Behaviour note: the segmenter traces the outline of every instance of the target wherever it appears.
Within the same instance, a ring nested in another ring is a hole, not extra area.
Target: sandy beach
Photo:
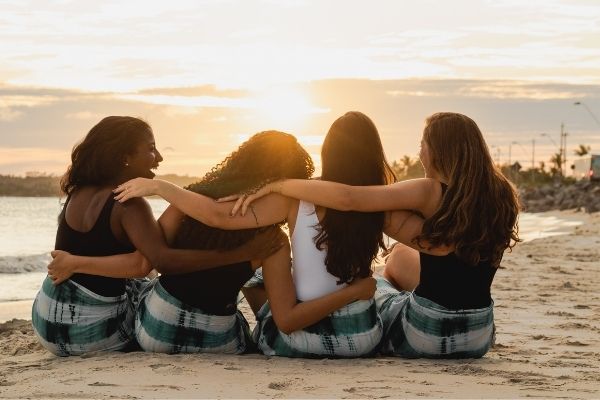
[[[571,228],[569,233],[534,240],[518,245],[512,253],[507,253],[493,283],[497,334],[496,345],[484,358],[475,360],[407,360],[385,357],[355,360],[314,360],[290,359],[257,355],[232,356],[203,354],[193,355],[169,355],[142,353],[94,353],[82,357],[60,358],[53,356],[38,345],[27,320],[18,319],[0,324],[0,398],[345,398],[600,398],[600,213],[592,214],[561,212],[562,217],[583,220],[583,225]],[[0,307],[0,314],[22,316],[30,302]],[[244,306],[244,313],[253,321],[249,308]]]

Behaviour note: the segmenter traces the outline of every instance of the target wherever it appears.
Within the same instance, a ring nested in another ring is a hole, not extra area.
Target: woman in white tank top
[[[319,220],[315,210],[315,206],[311,203],[300,201],[294,230],[291,236],[291,245],[293,257],[292,262],[293,275],[296,291],[296,295],[299,301],[308,301],[326,295],[346,286],[346,284],[337,285],[339,279],[327,271],[325,261],[327,253],[325,249],[319,249],[315,246],[314,239],[318,233]]]
[[[244,292],[257,317],[257,325],[253,333],[259,348],[264,354],[294,357],[362,357],[376,353],[383,334],[383,327],[372,297],[350,296],[347,290],[353,288],[355,282],[363,286],[375,282],[371,277],[371,264],[382,245],[383,212],[369,213],[345,212],[317,207],[275,194],[266,196],[255,202],[246,215],[231,217],[231,203],[216,203],[210,198],[188,191],[164,181],[136,179],[125,183],[118,188],[120,202],[138,196],[159,195],[186,214],[208,225],[224,229],[245,229],[287,221],[290,229],[293,251],[293,280],[290,265],[289,248],[282,249],[263,262],[263,270],[265,290],[257,287],[249,288]],[[359,112],[350,112],[335,120],[327,135],[322,148],[322,179],[353,185],[379,185],[391,183],[394,179],[393,173],[386,161],[377,129],[367,116]]]

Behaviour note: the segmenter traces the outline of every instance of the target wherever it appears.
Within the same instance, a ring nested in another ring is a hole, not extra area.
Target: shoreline
[[[138,352],[130,353],[95,353],[80,357],[58,358],[43,350],[32,333],[29,321],[18,320],[0,324],[0,398],[115,398],[187,398],[210,397],[245,398],[380,398],[384,397],[435,398],[449,397],[470,398],[517,398],[532,397],[555,398],[598,398],[600,394],[600,268],[600,213],[585,214],[584,224],[572,228],[570,233],[538,239],[519,244],[511,253],[506,254],[492,286],[497,334],[495,347],[482,359],[451,360],[410,360],[386,357],[350,360],[322,360],[290,359],[253,354],[238,356],[204,354],[184,355],[169,355]],[[249,309],[243,305],[242,310],[248,315]]]

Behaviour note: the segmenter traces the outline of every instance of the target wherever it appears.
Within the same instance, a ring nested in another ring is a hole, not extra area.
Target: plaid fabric
[[[279,331],[275,323],[268,302],[257,313],[257,325],[253,333],[259,349],[266,355],[309,358],[340,358],[363,357],[373,355],[377,352],[379,344],[383,336],[383,327],[381,319],[377,313],[374,300],[368,301],[357,301],[345,306],[313,325],[288,335]]]
[[[45,348],[54,354],[60,356],[79,355],[94,351],[109,351],[120,350],[126,347],[133,337],[134,307],[126,294],[115,297],[107,297],[101,296],[76,283],[69,280],[57,286],[53,285],[50,278],[46,277],[35,299],[32,310],[32,323],[34,331]]]
[[[135,334],[139,344],[145,351],[165,353],[217,353],[240,354],[250,350],[253,346],[247,321],[239,310],[233,315],[223,316],[210,315],[197,308],[186,305],[171,295],[163,288],[158,279],[155,279],[152,284],[147,287],[142,295],[135,321]]]
[[[425,298],[418,296],[411,292],[399,291],[383,278],[378,278],[375,300],[385,328],[385,335],[382,346],[383,353],[409,358],[479,358],[486,354],[494,342],[493,304],[486,308],[466,310],[449,310]]]

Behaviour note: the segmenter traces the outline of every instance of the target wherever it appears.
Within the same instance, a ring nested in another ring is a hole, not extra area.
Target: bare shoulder
[[[141,213],[152,213],[152,211],[149,203],[146,199],[139,197],[141,198],[133,198],[128,200],[123,203],[117,202],[115,204],[115,210],[116,212],[124,215],[134,213],[138,214]]]
[[[435,213],[441,204],[442,192],[442,187],[440,181],[430,178],[418,178],[397,183],[396,185],[403,185],[402,187],[403,193],[411,192],[414,197],[415,202],[418,206],[414,208],[418,210],[427,218]]]

